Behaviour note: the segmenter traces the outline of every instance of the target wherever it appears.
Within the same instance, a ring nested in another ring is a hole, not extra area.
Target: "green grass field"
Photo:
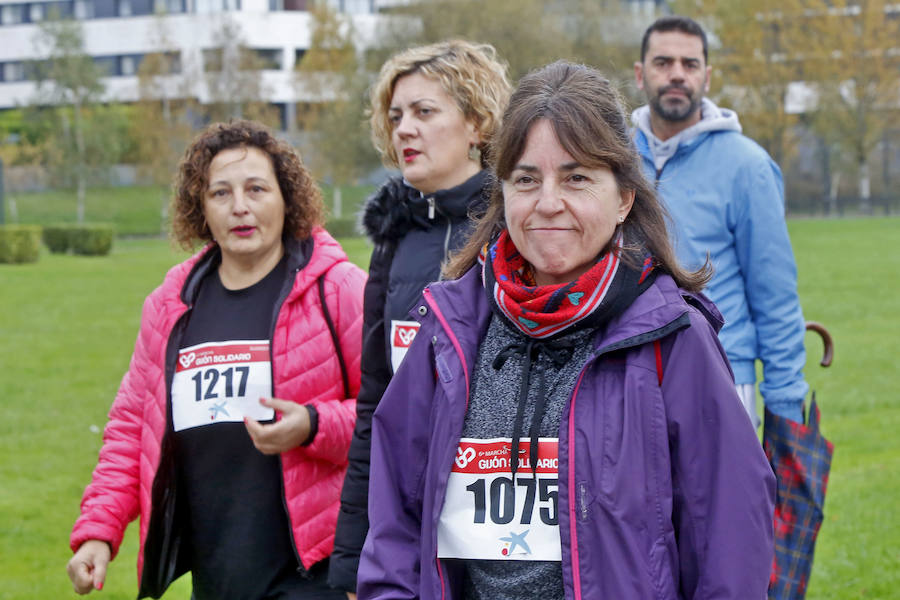
[[[0,266],[0,363],[4,369],[0,390],[6,410],[0,428],[0,599],[56,599],[74,596],[63,567],[70,556],[68,538],[82,492],[96,460],[106,414],[128,361],[138,326],[142,299],[160,282],[167,269],[185,256],[160,239],[117,240],[113,253],[106,257],[80,257],[43,254],[38,264]],[[900,302],[896,282],[900,259],[895,251],[900,219],[861,220],[806,220],[789,222],[800,274],[800,290],[806,317],[828,325],[836,341],[836,359],[830,370],[817,367],[821,344],[809,333],[808,379],[817,392],[823,415],[822,429],[837,447],[808,599],[831,600],[900,598],[900,523],[896,509],[900,495],[900,451],[897,358],[900,353]],[[113,563],[101,598],[129,600],[136,596],[136,525],[131,526],[119,558]],[[344,240],[352,260],[365,265],[369,251],[365,240]],[[189,583],[179,580],[165,598],[189,599]]]
[[[112,222],[120,236],[155,236],[167,230],[167,223],[163,211],[167,209],[171,193],[167,188],[150,186],[92,188],[87,190],[85,202],[85,220],[95,222]],[[61,190],[41,192],[7,194],[5,215],[7,223],[42,224],[61,222],[74,222],[76,217],[76,201],[74,192]],[[343,218],[352,217],[363,199],[373,190],[373,186],[343,186],[342,191]],[[331,187],[323,186],[323,196],[326,204],[331,210],[332,192]]]

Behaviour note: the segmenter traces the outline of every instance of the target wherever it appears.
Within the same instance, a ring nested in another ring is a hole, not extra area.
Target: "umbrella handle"
[[[823,367],[827,367],[831,365],[834,353],[834,346],[832,337],[828,330],[820,323],[812,321],[807,321],[805,325],[806,330],[810,330],[814,331],[820,335],[823,341],[824,348],[823,357],[819,364]]]

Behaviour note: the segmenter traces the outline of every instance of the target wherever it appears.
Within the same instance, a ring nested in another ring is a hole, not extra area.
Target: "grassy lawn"
[[[96,222],[113,222],[119,235],[158,235],[166,230],[167,226],[163,213],[168,206],[171,191],[166,188],[150,186],[95,188],[87,190],[85,205],[85,220]],[[73,191],[53,190],[48,192],[7,194],[6,207],[6,223],[17,222],[24,224],[45,224],[59,222],[74,222],[76,214],[76,197]],[[373,186],[344,186],[342,190],[342,217],[347,218],[353,216],[361,202],[373,190]],[[324,185],[322,193],[327,207],[331,207],[332,189]],[[14,203],[15,215],[12,207]]]
[[[128,361],[138,326],[142,301],[173,264],[185,257],[160,239],[119,240],[108,258],[45,255],[34,265],[0,265],[0,363],[6,366],[0,385],[6,415],[0,426],[0,599],[54,599],[74,596],[63,568],[70,555],[67,536],[78,513],[78,502],[96,460],[106,414]],[[790,229],[800,271],[800,290],[806,318],[828,325],[836,341],[836,361],[830,369],[819,368],[820,342],[809,333],[807,378],[818,393],[825,434],[837,445],[808,599],[841,600],[861,598],[900,598],[900,520],[896,516],[896,499],[900,494],[900,452],[897,357],[900,353],[900,304],[896,281],[900,260],[895,251],[900,219],[791,221]],[[131,526],[100,597],[126,600],[136,596],[137,526]],[[370,251],[364,239],[343,240],[352,260],[365,266]],[[189,582],[179,581],[165,597],[189,599]]]

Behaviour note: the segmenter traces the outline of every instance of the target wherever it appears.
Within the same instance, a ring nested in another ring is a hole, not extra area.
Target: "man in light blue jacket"
[[[805,324],[797,293],[797,271],[785,223],[783,184],[780,169],[761,147],[743,135],[735,112],[718,107],[704,95],[709,89],[710,73],[705,32],[695,21],[684,17],[672,16],[658,19],[644,34],[640,61],[634,64],[637,87],[645,92],[649,104],[634,110],[635,138],[648,178],[654,180],[673,221],[672,232],[679,260],[692,270],[702,266],[708,255],[716,272],[707,291],[727,320],[719,335],[734,371],[738,392],[755,426],[759,424],[755,406],[756,358],[763,362],[763,379],[759,387],[766,407],[774,414],[802,423],[802,402],[809,388],[801,373],[805,362],[804,338]]]

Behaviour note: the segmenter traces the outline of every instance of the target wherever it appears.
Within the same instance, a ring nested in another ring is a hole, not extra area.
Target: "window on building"
[[[102,76],[113,76],[118,75],[118,56],[104,56],[102,57],[93,57],[94,62]]]
[[[75,0],[74,5],[74,16],[76,19],[83,20],[94,18],[94,3],[90,0]]]
[[[375,12],[374,4],[373,0],[340,0],[340,10],[349,13],[371,13]]]
[[[123,76],[132,76],[136,75],[143,59],[143,55],[139,54],[133,54],[129,55],[124,55],[119,58],[119,74]]]
[[[24,66],[22,62],[15,61],[13,62],[0,63],[0,81],[5,82],[11,82],[22,81],[26,79]]]
[[[262,69],[277,70],[281,70],[282,56],[282,49],[255,49],[255,53],[260,63]]]
[[[118,2],[117,0],[93,0],[93,18],[113,18],[119,16],[119,13],[117,8]]]
[[[222,70],[223,62],[223,49],[219,48],[214,48],[212,49],[205,49],[202,51],[204,67],[204,71],[209,72],[218,72]]]
[[[131,15],[135,16],[148,15],[154,14],[154,0],[130,0],[131,8]]]
[[[309,7],[308,4],[308,0],[283,0],[283,10],[290,11],[307,11]]]
[[[153,0],[153,7],[155,14],[176,14],[185,12],[185,4],[184,0]]]
[[[0,21],[4,25],[14,25],[24,22],[25,14],[25,5],[19,4],[7,4],[2,6],[2,10],[0,10]]]
[[[195,0],[194,4],[196,13],[205,14],[219,12],[220,10],[222,0]]]
[[[70,18],[74,16],[74,2],[70,0],[71,1],[59,1],[46,3],[45,8],[45,18],[53,19]]]
[[[299,48],[295,50],[295,66],[299,66],[306,52],[306,49],[299,49]]]
[[[123,17],[127,17],[132,15],[132,0],[117,0],[117,15]]]
[[[37,23],[43,21],[45,16],[45,5],[42,3],[31,3],[29,6],[29,21],[33,23]]]

